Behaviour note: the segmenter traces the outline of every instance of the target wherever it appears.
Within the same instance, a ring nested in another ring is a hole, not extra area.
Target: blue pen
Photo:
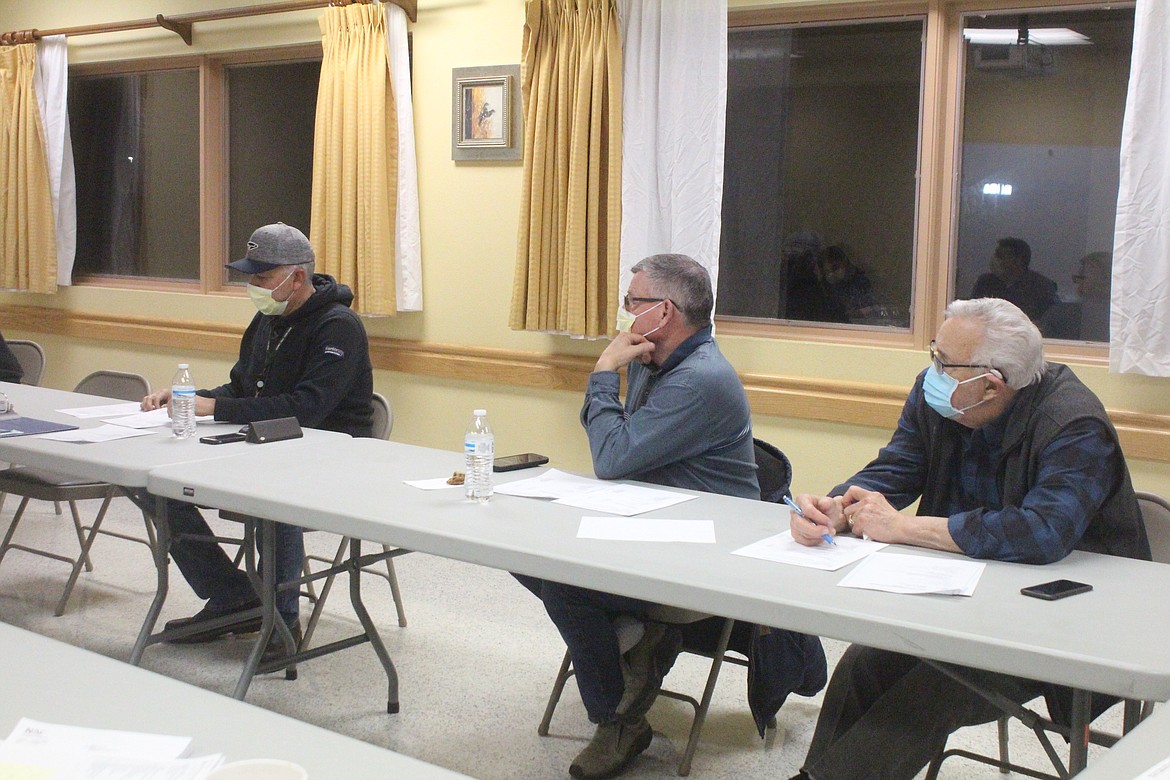
[[[804,513],[800,508],[789,496],[785,495],[783,498],[784,502],[795,512],[801,517],[805,517]],[[823,533],[821,536],[824,541],[831,545],[836,546],[836,543],[833,537],[827,533]]]

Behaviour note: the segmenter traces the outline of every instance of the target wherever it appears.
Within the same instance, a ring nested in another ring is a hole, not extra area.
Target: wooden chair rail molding
[[[544,354],[484,347],[438,344],[373,337],[369,345],[374,369],[548,390],[582,392],[596,359],[589,357]],[[52,308],[12,306],[0,308],[0,328],[92,340],[211,352],[235,355],[244,326],[143,317],[76,312]],[[891,429],[895,426],[906,392],[905,387],[746,373],[742,377],[754,414]],[[1115,410],[1109,410],[1128,457],[1170,463],[1170,416]]]

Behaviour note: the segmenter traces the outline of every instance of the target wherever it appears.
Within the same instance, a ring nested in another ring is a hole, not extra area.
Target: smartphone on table
[[[535,453],[524,453],[522,454],[498,457],[494,460],[493,469],[496,472],[504,472],[540,466],[549,463],[549,457]]]
[[[1061,579],[1023,588],[1020,592],[1024,595],[1045,600],[1056,600],[1086,592],[1091,591],[1093,587],[1088,584],[1065,579]]]

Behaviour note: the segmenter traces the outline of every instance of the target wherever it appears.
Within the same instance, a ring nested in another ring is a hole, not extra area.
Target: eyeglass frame
[[[630,306],[632,302],[643,303],[657,303],[669,300],[664,297],[631,297],[628,292],[624,295],[623,302],[623,308],[632,313]]]
[[[994,371],[1006,382],[1006,377],[1001,370],[991,365],[985,364],[970,364],[944,363],[938,356],[936,348],[936,341],[932,339],[929,345],[929,353],[931,362],[933,366],[940,374],[945,372],[948,369],[967,368],[976,369],[985,369],[989,371]]]

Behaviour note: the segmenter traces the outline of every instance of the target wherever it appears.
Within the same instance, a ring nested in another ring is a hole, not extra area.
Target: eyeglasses
[[[993,366],[982,364],[970,364],[946,363],[940,358],[936,349],[936,342],[932,340],[929,346],[929,352],[931,361],[935,369],[940,373],[944,373],[946,369],[967,368],[974,368],[992,370],[996,370]]]
[[[634,303],[658,303],[667,299],[660,297],[631,297],[628,293],[624,296],[623,305],[627,311],[631,311],[631,305]]]

